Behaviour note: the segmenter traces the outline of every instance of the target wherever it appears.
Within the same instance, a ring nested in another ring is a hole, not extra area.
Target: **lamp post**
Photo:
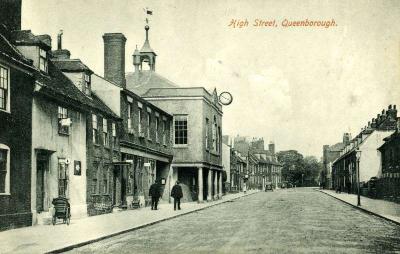
[[[360,167],[359,165],[361,156],[361,152],[358,148],[356,151],[357,168],[357,206],[361,206],[360,199]]]

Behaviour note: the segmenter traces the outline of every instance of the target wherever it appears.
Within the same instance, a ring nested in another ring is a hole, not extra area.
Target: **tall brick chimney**
[[[119,85],[124,88],[126,87],[125,72],[125,46],[126,40],[125,36],[121,33],[107,33],[103,35],[104,47],[104,77],[109,80]]]
[[[1,0],[0,3],[0,24],[4,24],[10,30],[21,30],[21,12],[22,0]]]

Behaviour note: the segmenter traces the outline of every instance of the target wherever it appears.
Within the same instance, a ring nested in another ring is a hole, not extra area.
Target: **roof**
[[[0,55],[4,57],[8,60],[28,68],[32,70],[36,70],[35,69],[32,65],[32,61],[24,57],[10,42],[4,35],[0,34]]]
[[[52,60],[56,67],[62,71],[69,72],[75,72],[88,71],[92,73],[91,69],[84,64],[83,63],[80,59],[52,59]]]
[[[46,48],[47,50],[51,49],[51,37],[48,35],[35,35],[30,31],[32,30],[19,30],[17,31],[12,31],[11,34],[11,38],[14,43],[18,45],[39,45]]]
[[[154,50],[151,47],[149,43],[149,41],[150,40],[146,39],[140,51],[140,53],[151,53],[155,54]]]
[[[123,89],[122,92],[132,97],[135,97],[135,99],[146,105],[151,107],[154,110],[167,116],[172,118],[172,115],[169,113],[168,113],[155,105],[139,96],[133,92],[127,89]]]
[[[384,141],[384,143],[377,149],[380,150],[381,150],[389,144],[393,142],[395,140],[399,140],[400,136],[400,134],[399,130],[396,130],[395,132],[388,136],[383,139]]]
[[[328,147],[329,151],[334,151],[332,152],[336,151],[339,152],[343,150],[345,146],[345,144],[343,143],[337,143],[337,144],[330,146],[329,145],[329,149]]]
[[[44,87],[40,91],[41,94],[47,95],[52,97],[61,95],[66,103],[78,106],[80,105],[89,106],[90,108],[98,110],[107,115],[114,118],[119,119],[119,117],[108,107],[99,99],[95,93],[92,93],[91,99],[81,92],[73,83],[73,82],[64,75],[61,70],[57,69],[57,68],[52,61],[49,61],[48,70],[49,75],[45,75],[39,72],[38,71],[36,75],[37,81],[41,83]]]
[[[154,88],[174,88],[179,87],[178,85],[156,73],[153,71],[141,71],[137,72],[126,73],[126,87],[133,92],[141,96],[146,93],[149,89]]]

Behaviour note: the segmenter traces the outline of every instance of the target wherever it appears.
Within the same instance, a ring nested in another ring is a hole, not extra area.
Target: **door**
[[[126,167],[122,167],[121,184],[121,203],[122,205],[126,205],[126,195],[127,181],[127,177],[128,171]]]
[[[120,192],[118,187],[120,186],[119,181],[120,174],[119,166],[115,166],[113,172],[113,186],[112,193],[113,205],[117,205],[117,207],[120,203]]]
[[[44,202],[45,192],[44,173],[46,168],[47,162],[43,160],[37,160],[37,175],[36,194],[36,209],[38,213],[44,211]]]

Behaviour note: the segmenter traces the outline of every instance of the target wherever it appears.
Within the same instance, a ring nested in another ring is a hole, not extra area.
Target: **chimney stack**
[[[124,88],[126,87],[125,72],[125,46],[126,40],[125,36],[121,33],[107,33],[103,35],[104,47],[104,75],[105,79],[109,80]]]
[[[70,51],[66,49],[62,49],[62,40],[63,30],[60,30],[58,34],[57,35],[57,50],[54,50],[50,53],[52,53],[52,58],[55,59],[65,60],[66,59],[70,59]]]
[[[57,36],[57,50],[61,50],[62,48],[62,40],[63,30],[60,30]]]
[[[268,149],[274,156],[275,152],[275,144],[272,142],[270,142],[268,146]]]
[[[393,119],[391,120],[396,120],[397,118],[397,114],[396,105],[393,105],[393,108],[392,105],[389,105],[387,112],[387,117]]]

